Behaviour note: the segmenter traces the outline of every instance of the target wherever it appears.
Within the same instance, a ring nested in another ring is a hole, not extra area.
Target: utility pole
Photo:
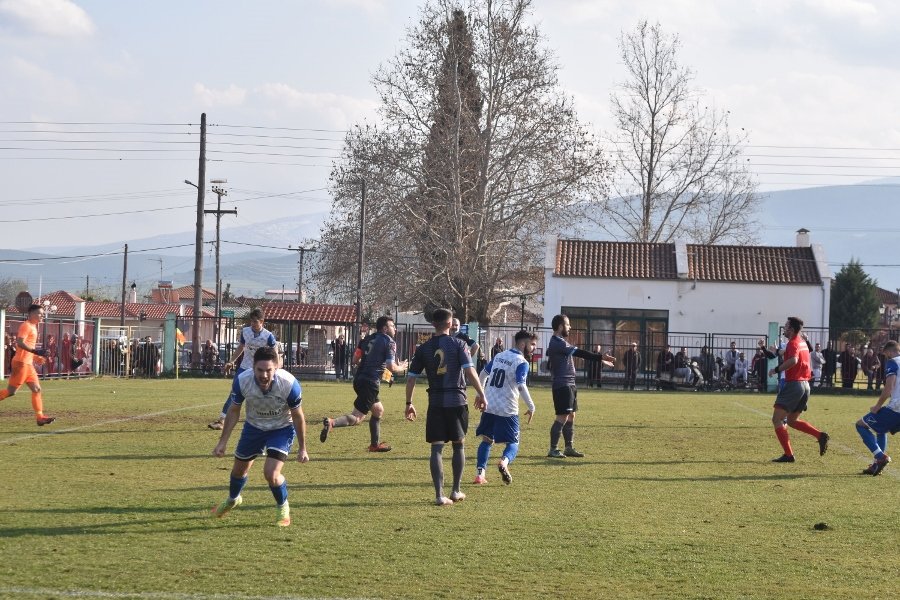
[[[121,297],[120,326],[124,327],[125,321],[126,290],[127,268],[128,244],[125,244],[124,249],[123,272],[122,278]]]
[[[361,323],[362,295],[362,279],[364,264],[365,225],[366,199],[366,184],[364,178],[361,182],[361,199],[360,222],[359,253],[358,260],[357,283],[356,312],[356,319],[357,323]]]
[[[200,319],[202,307],[202,272],[203,268],[202,261],[204,218],[205,188],[206,176],[206,136],[207,124],[206,113],[201,113],[200,146],[198,176],[198,182],[196,186],[198,192],[197,203],[195,251],[193,319],[192,317],[192,335],[191,368],[195,370],[200,368]]]
[[[89,275],[86,275],[85,297],[86,300],[88,296],[89,298]]]
[[[299,251],[299,259],[297,296],[299,304],[304,302],[303,298],[304,270],[304,258],[306,252],[316,252],[317,250],[313,248],[306,248],[302,246],[294,248],[289,247],[289,249]]]
[[[237,209],[225,210],[221,210],[221,199],[223,195],[227,196],[227,190],[220,186],[228,182],[226,179],[217,179],[211,180],[212,186],[211,191],[217,195],[217,210],[205,210],[204,213],[209,214],[214,214],[216,218],[215,272],[215,312],[216,318],[214,322],[214,337],[217,348],[219,341],[219,333],[220,325],[219,321],[221,312],[221,291],[220,268],[220,220],[222,214],[232,214],[237,215]]]

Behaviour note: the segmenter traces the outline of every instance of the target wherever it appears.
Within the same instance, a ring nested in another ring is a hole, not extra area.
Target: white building
[[[831,274],[821,245],[810,245],[808,230],[797,231],[796,245],[787,247],[741,246],[566,240],[552,240],[548,245],[545,262],[545,325],[549,327],[553,316],[560,313],[568,314],[574,328],[595,331],[635,332],[630,337],[657,343],[676,332],[692,332],[753,335],[767,334],[770,322],[783,323],[786,316],[795,315],[803,319],[808,328],[827,327],[830,303]]]

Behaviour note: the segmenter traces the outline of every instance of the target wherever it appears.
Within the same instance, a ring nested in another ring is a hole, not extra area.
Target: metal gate
[[[99,332],[99,374],[114,377],[137,377],[150,378],[159,376],[162,368],[162,334],[159,327],[147,326],[101,326]]]

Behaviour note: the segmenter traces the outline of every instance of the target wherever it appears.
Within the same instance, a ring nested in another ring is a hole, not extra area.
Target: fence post
[[[3,337],[2,341],[0,341],[0,379],[4,379],[6,371],[5,359],[6,355],[6,309],[0,309],[0,333]]]
[[[164,374],[171,375],[175,373],[175,365],[178,357],[176,351],[177,344],[176,335],[176,313],[168,313],[165,320],[162,343],[163,353],[163,362],[162,369]]]
[[[94,329],[92,335],[92,347],[91,368],[91,372],[97,376],[100,372],[100,358],[101,350],[100,346],[101,342],[100,336],[101,332],[101,318],[94,318]]]

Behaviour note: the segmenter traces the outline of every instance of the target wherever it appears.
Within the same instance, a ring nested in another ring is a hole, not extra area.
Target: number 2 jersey
[[[417,348],[407,374],[411,377],[419,377],[423,372],[427,375],[429,387],[428,388],[429,406],[453,407],[467,405],[467,399],[465,391],[466,385],[464,369],[474,365],[465,342],[457,338],[445,334],[434,336]]]
[[[519,409],[520,386],[525,385],[529,368],[529,363],[518,349],[509,349],[495,355],[493,359],[485,366],[483,371],[487,376],[485,391],[488,406],[485,412],[504,417],[518,415]],[[533,413],[535,409],[534,403],[527,394],[522,394],[529,411]]]

